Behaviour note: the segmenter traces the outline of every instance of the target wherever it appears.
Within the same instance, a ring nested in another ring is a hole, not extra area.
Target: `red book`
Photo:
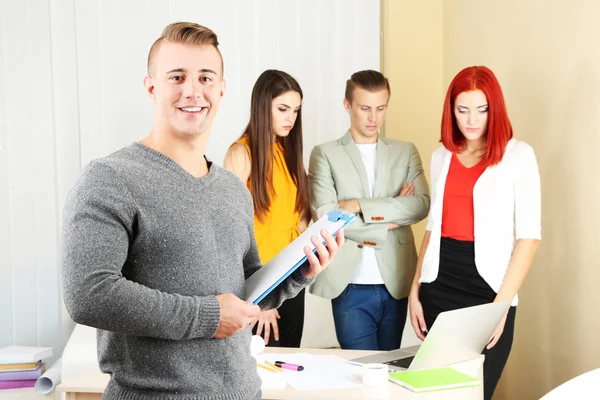
[[[0,381],[0,389],[24,388],[33,387],[34,387],[36,380],[34,379],[32,380],[22,380],[4,381]]]

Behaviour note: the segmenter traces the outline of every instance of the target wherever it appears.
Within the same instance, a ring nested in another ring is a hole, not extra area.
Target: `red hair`
[[[445,148],[454,153],[458,153],[463,150],[466,140],[457,125],[454,113],[455,100],[459,94],[467,91],[480,90],[485,94],[488,104],[488,122],[486,136],[486,151],[483,157],[483,161],[486,166],[492,166],[498,164],[502,159],[507,143],[513,136],[513,131],[507,113],[502,91],[496,77],[489,68],[482,66],[475,66],[465,68],[457,74],[450,84],[444,103],[441,127],[441,142]]]

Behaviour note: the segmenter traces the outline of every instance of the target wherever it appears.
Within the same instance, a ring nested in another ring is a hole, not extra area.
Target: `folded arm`
[[[316,146],[313,150],[310,158],[308,178],[309,184],[309,194],[313,219],[316,220],[332,210],[343,211],[353,211],[342,207],[338,202],[338,196],[335,185],[329,162],[327,158],[320,147]],[[344,229],[345,236],[349,239],[362,244],[364,241],[379,243],[385,241],[387,235],[388,227],[384,225],[367,224],[361,215],[357,215],[356,220],[348,227]]]
[[[363,214],[365,223],[375,225],[393,223],[402,226],[408,226],[416,223],[424,219],[428,215],[430,204],[430,197],[427,183],[419,154],[415,146],[411,143],[411,151],[408,169],[407,182],[414,184],[414,194],[410,196],[405,196],[399,195],[395,197],[363,198],[357,200],[360,205],[360,212]]]

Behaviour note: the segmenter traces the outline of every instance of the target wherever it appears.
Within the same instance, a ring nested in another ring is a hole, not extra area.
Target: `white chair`
[[[539,400],[561,400],[584,399],[595,399],[600,398],[600,372],[600,368],[598,368],[587,372],[575,377],[552,390]]]
[[[307,348],[340,348],[336,335],[332,311],[331,301],[311,294],[306,289],[305,313],[304,328],[300,347]]]

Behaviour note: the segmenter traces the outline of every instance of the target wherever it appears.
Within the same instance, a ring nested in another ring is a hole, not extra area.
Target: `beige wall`
[[[516,137],[530,143],[536,151],[542,178],[543,218],[543,242],[533,268],[521,291],[514,349],[500,391],[506,399],[537,398],[558,384],[589,369],[600,367],[600,323],[598,314],[600,271],[599,244],[600,158],[597,153],[600,143],[600,25],[600,3],[593,0],[585,1],[505,0],[501,2],[479,2],[454,0],[451,7],[444,7],[444,82],[448,82],[457,71],[468,64],[485,64],[495,71],[503,87]]]
[[[413,1],[383,0],[382,5],[382,71],[389,79],[392,93],[384,133],[386,137],[414,142],[419,151],[428,177],[429,170],[430,155],[438,145],[442,93],[442,0]],[[402,347],[412,346],[421,343],[413,332],[409,319],[407,319],[402,342]],[[426,220],[413,227],[418,247],[425,230]]]
[[[476,64],[489,66],[496,74],[502,86],[516,137],[531,144],[536,151],[542,179],[543,219],[543,241],[532,270],[521,290],[514,347],[495,399],[537,399],[556,386],[577,375],[600,366],[600,324],[598,311],[600,282],[600,157],[598,153],[600,138],[600,3],[593,0],[516,0],[488,1],[456,0],[409,6],[408,1],[383,1],[394,11],[409,11],[384,29],[384,71],[392,78],[395,91],[387,127],[388,136],[413,141],[418,145],[425,160],[433,146],[430,136],[436,137],[442,98],[450,79],[463,67]],[[443,36],[440,60],[438,44],[425,50],[418,45],[438,38],[441,29]],[[434,89],[432,82],[437,82],[442,76],[442,90]],[[414,18],[409,18],[411,12],[419,12]],[[399,92],[402,85],[408,90]]]
[[[385,127],[385,136],[389,138],[411,141],[417,146],[428,176],[431,153],[438,147],[439,131],[443,101],[442,68],[443,45],[442,34],[442,0],[412,1],[382,0],[382,27],[383,31],[382,44],[382,71],[389,78],[392,92]],[[420,242],[425,229],[425,221],[414,227],[415,238]]]

